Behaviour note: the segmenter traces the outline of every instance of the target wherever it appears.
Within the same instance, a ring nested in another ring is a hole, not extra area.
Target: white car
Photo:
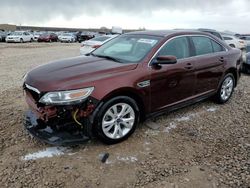
[[[85,55],[92,52],[93,51],[105,43],[109,41],[118,36],[120,35],[104,35],[102,36],[93,38],[93,39],[88,40],[81,43],[80,52],[81,55]]]
[[[70,33],[63,33],[62,35],[58,36],[58,39],[62,42],[75,42],[76,40],[76,39],[75,35],[74,35]]]
[[[40,37],[42,33],[40,32],[34,32],[33,35],[34,36],[33,40],[36,41],[37,41],[39,37]]]
[[[247,48],[246,47],[246,42],[244,40],[240,39],[233,35],[227,35],[223,34],[222,36],[225,42],[230,46],[234,48],[243,49]]]
[[[32,36],[29,32],[21,31],[16,31],[12,33],[6,37],[6,41],[7,43],[10,42],[21,42],[19,43],[28,42],[32,42],[33,40],[33,34]]]
[[[241,34],[240,39],[244,40],[248,47],[249,45],[250,47],[250,35],[242,35]]]

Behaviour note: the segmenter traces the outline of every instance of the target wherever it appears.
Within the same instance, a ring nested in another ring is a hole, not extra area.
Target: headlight
[[[46,93],[39,101],[41,103],[43,103],[47,105],[64,105],[80,103],[81,102],[89,96],[90,96],[94,89],[94,87],[88,87],[90,88],[85,88],[83,89],[66,91],[50,92]]]

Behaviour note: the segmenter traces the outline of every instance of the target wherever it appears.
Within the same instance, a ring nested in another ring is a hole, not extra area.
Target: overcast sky
[[[147,29],[163,29],[186,28],[213,28],[221,31],[228,30],[243,33],[250,33],[250,0],[163,0],[37,0],[1,0],[0,5],[0,23],[6,23],[20,25],[31,25],[40,26],[63,27],[94,28],[118,26],[129,29],[136,29],[144,27]]]

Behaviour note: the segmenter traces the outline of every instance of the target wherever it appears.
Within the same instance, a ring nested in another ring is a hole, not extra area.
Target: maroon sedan
[[[56,34],[52,33],[46,33],[41,35],[40,35],[37,41],[40,42],[57,42],[58,40],[58,36]]]
[[[126,139],[134,132],[139,122],[147,118],[171,111],[197,102],[212,96],[219,103],[224,103],[229,100],[238,82],[241,63],[241,50],[233,49],[216,37],[207,33],[195,31],[174,31],[147,31],[124,34],[105,44],[87,56],[57,61],[46,65],[40,66],[27,73],[23,86],[26,94],[26,100],[30,109],[26,115],[25,127],[34,136],[48,143],[60,145],[73,144],[83,142],[94,136],[106,143],[111,144],[117,143]]]

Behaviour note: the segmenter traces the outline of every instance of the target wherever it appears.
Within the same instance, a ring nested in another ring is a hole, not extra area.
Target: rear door
[[[168,41],[162,48],[153,60],[154,62],[157,56],[172,55],[177,57],[177,64],[162,65],[158,68],[151,66],[151,111],[157,111],[162,109],[184,101],[190,97],[194,95],[195,80],[194,65],[195,57],[191,57],[192,55],[190,50],[190,46],[189,39],[185,36],[179,36],[181,37],[174,38]]]
[[[215,92],[217,88],[224,70],[223,66],[226,61],[226,56],[225,52],[226,52],[225,48],[217,42],[211,38],[204,36],[193,36],[189,38],[191,38],[191,42],[192,42],[196,57],[195,66],[196,81],[195,94],[197,95],[201,95],[206,94],[211,92]]]

